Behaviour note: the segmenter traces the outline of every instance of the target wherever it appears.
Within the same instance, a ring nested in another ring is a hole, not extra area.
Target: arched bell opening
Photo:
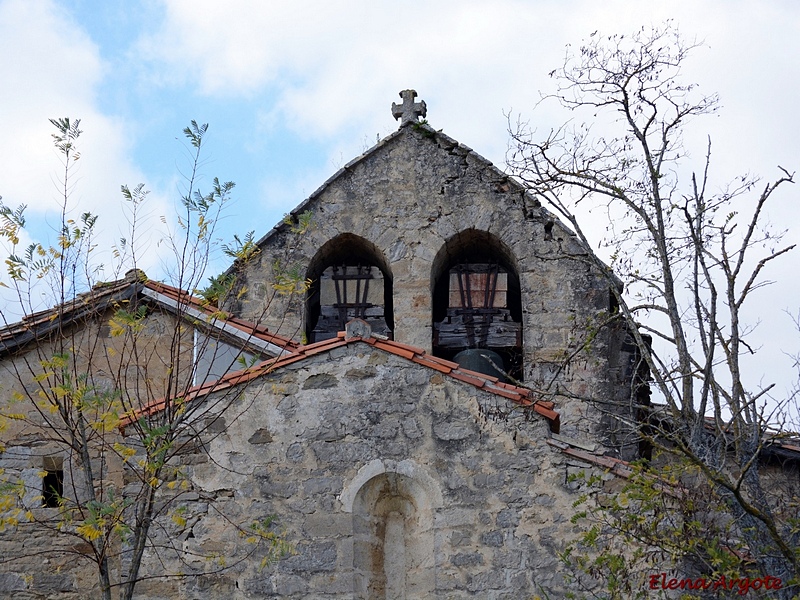
[[[365,239],[353,234],[340,234],[323,245],[309,264],[306,275],[311,283],[306,299],[306,339],[311,343],[335,337],[339,331],[343,331],[347,322],[356,318],[366,320],[376,334],[392,337],[393,325],[392,276],[386,260],[379,248]]]
[[[505,372],[507,379],[521,381],[523,377],[522,303],[520,283],[515,259],[509,248],[495,236],[487,232],[471,229],[458,234],[446,242],[435,258],[431,276],[433,329],[432,351],[435,356],[458,362],[469,360],[465,367],[497,376]],[[481,349],[491,350],[495,355],[470,352]],[[486,364],[484,369],[478,365],[482,360]],[[497,365],[497,356],[503,364]]]

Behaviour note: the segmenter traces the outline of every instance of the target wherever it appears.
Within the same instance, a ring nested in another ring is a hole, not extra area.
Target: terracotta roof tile
[[[515,390],[523,389],[525,389],[518,386],[517,385],[504,382],[498,380],[495,383],[496,386],[501,387],[508,389],[517,389]],[[489,377],[488,374],[487,377]]]
[[[349,342],[343,339],[337,338],[333,338],[300,348],[299,353],[307,356],[311,356],[322,353],[337,347],[347,345]]]
[[[428,360],[450,368],[451,370],[456,369],[461,369],[458,363],[444,359],[431,355],[422,352],[419,354],[424,354],[425,358]],[[462,369],[461,368],[462,372],[467,370]],[[469,373],[478,374],[473,372]]]
[[[445,374],[450,374],[453,370],[450,366],[445,365],[438,361],[431,360],[432,357],[425,355],[415,355],[410,359],[416,363],[436,370]]]
[[[468,375],[480,377],[480,378],[505,387],[506,384],[500,383],[498,378],[487,374],[485,374],[460,367],[457,363],[454,363],[460,372]]]
[[[425,352],[424,349],[392,340],[379,340],[384,343],[388,344],[396,348],[405,350],[414,353],[418,354],[422,354]]]
[[[280,368],[309,357],[299,353],[291,353],[279,358],[269,359],[251,368],[226,374],[222,378],[193,387],[187,390],[183,397],[187,400],[192,400],[203,397],[211,393],[225,390],[237,385],[246,383]],[[154,414],[164,409],[167,403],[166,399],[162,398],[148,404],[131,414],[121,419],[119,427],[122,431],[143,416]]]
[[[485,386],[486,380],[480,378],[459,370],[451,371],[450,375],[454,378],[464,382],[469,383],[477,387],[481,388]]]
[[[414,350],[410,350],[395,343],[380,340],[376,340],[374,343],[375,347],[410,360],[414,358],[415,352]]]
[[[534,400],[530,398],[531,391],[526,388],[501,382],[495,377],[459,367],[457,363],[427,354],[423,349],[393,341],[377,339],[373,337],[345,339],[344,332],[340,332],[336,337],[297,348],[292,352],[279,358],[269,360],[249,369],[228,374],[219,380],[190,389],[186,395],[186,399],[194,399],[209,393],[247,382],[288,365],[335,348],[355,343],[365,343],[390,353],[449,376],[460,381],[513,401],[522,406],[532,406],[534,411],[549,420],[551,431],[558,432],[560,424],[560,415],[555,411],[553,402]],[[136,420],[138,416],[153,413],[163,409],[166,404],[162,399],[143,408],[122,423],[123,428]]]
[[[551,431],[558,434],[560,427],[560,415],[551,408],[544,407],[541,402],[534,402],[533,407],[534,411],[551,421]]]
[[[282,357],[278,360],[273,359],[273,363],[270,368],[274,369],[279,367],[288,366],[288,365],[305,359],[307,355],[300,353],[294,353],[289,355]],[[263,372],[267,372],[265,367]],[[265,362],[271,362],[270,360]]]
[[[496,394],[515,401],[520,401],[523,397],[520,393],[499,387],[494,386],[488,387],[490,386],[485,387],[486,390]]]

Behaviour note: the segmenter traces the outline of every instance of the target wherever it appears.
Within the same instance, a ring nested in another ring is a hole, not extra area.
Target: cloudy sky
[[[543,132],[569,118],[549,104],[532,111],[541,93],[554,89],[547,74],[562,63],[567,43],[576,46],[593,31],[625,33],[672,18],[686,37],[706,42],[684,66],[686,80],[699,82],[702,91],[721,93],[722,114],[694,122],[687,141],[692,157],[703,157],[706,136],[712,135],[717,186],[743,171],[775,178],[778,164],[792,171],[800,166],[798,91],[800,83],[800,4],[789,0],[512,1],[306,1],[280,2],[184,0],[0,0],[0,111],[4,132],[0,138],[0,194],[7,205],[28,204],[33,235],[42,240],[58,221],[60,165],[50,140],[50,117],[82,118],[81,158],[71,204],[75,214],[87,210],[100,214],[103,245],[109,245],[127,230],[120,207],[119,185],[144,183],[151,192],[145,214],[145,230],[157,231],[163,221],[174,223],[177,192],[186,163],[180,132],[191,119],[210,124],[204,176],[236,181],[235,200],[224,222],[224,235],[255,229],[258,238],[343,164],[398,127],[389,110],[399,91],[413,86],[428,104],[428,122],[502,166],[507,143],[505,113],[520,113]],[[765,293],[763,343],[777,360],[800,347],[782,310],[799,307],[793,256],[771,274],[786,281]],[[791,188],[779,198],[769,216],[797,239],[797,191]],[[151,276],[160,277],[162,247],[151,239],[140,262]]]

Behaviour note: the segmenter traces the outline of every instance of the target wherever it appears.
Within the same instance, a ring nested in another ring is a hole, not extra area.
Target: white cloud
[[[800,164],[800,146],[792,138],[800,126],[800,117],[792,105],[799,92],[800,66],[795,59],[800,30],[800,10],[786,3],[670,0],[555,3],[503,0],[490,4],[474,1],[428,3],[424,9],[388,2],[219,3],[195,0],[166,2],[165,22],[141,46],[157,68],[169,65],[171,74],[187,73],[207,95],[221,97],[236,95],[263,98],[264,122],[287,126],[301,138],[318,140],[327,145],[331,162],[359,154],[364,139],[393,130],[389,109],[399,90],[414,86],[428,103],[430,123],[469,145],[502,167],[506,144],[504,109],[522,112],[542,132],[572,116],[547,103],[532,111],[540,93],[554,89],[546,73],[562,64],[567,43],[574,52],[590,32],[628,32],[673,18],[686,36],[701,39],[711,48],[698,48],[683,70],[687,80],[700,82],[703,92],[719,91],[724,109],[721,117],[698,119],[687,128],[687,148],[697,160],[704,156],[707,135],[714,137],[714,176],[722,183],[745,171],[774,176],[776,164]],[[783,220],[797,214],[776,209]]]
[[[792,169],[800,165],[800,147],[795,138],[800,126],[800,112],[794,109],[800,70],[796,59],[800,37],[800,7],[776,0],[753,1],[626,0],[559,2],[552,0],[442,1],[423,4],[374,0],[273,2],[191,0],[163,0],[163,20],[147,24],[147,32],[125,56],[133,72],[148,79],[131,81],[132,89],[157,87],[149,98],[168,104],[174,100],[157,91],[192,90],[180,101],[221,103],[234,98],[258,116],[254,156],[263,152],[262,141],[290,129],[298,139],[318,144],[329,157],[328,167],[300,166],[294,179],[272,175],[257,186],[286,210],[309,194],[343,163],[363,151],[365,145],[397,128],[388,110],[400,90],[414,86],[428,105],[430,124],[467,144],[502,167],[507,135],[503,110],[519,111],[543,132],[570,117],[548,103],[532,111],[541,91],[553,90],[547,73],[562,64],[566,43],[576,48],[591,31],[622,32],[674,18],[684,33],[704,40],[711,48],[698,50],[683,70],[687,80],[701,82],[703,91],[720,91],[723,115],[691,123],[686,140],[696,159],[704,155],[706,134],[714,136],[715,181],[725,181],[746,170],[774,177],[777,163]],[[108,69],[97,46],[67,13],[50,0],[0,0],[0,80],[10,93],[0,94],[0,113],[4,118],[4,136],[0,141],[0,192],[8,205],[27,202],[35,212],[57,205],[58,160],[51,147],[49,118],[68,115],[84,119],[77,201],[83,210],[103,213],[106,241],[117,238],[124,220],[107,212],[119,199],[119,183],[135,184],[146,179],[131,159],[134,129],[149,117],[139,113],[127,122],[98,108],[97,95]],[[775,222],[790,224],[800,221],[799,209],[783,197],[771,214]],[[790,308],[799,291],[790,285],[768,292]],[[156,224],[161,214],[172,214],[161,194],[152,198],[150,213]],[[776,271],[775,278],[791,281],[793,276]],[[148,259],[157,266],[155,243]],[[265,233],[272,221],[264,223],[257,235]]]
[[[26,202],[35,210],[51,206],[55,197],[49,176],[59,167],[50,143],[51,126],[47,119],[69,115],[75,117],[90,104],[90,94],[101,75],[102,65],[97,55],[97,50],[88,38],[52,3],[40,1],[9,0],[0,4],[0,51],[5,58],[0,64],[0,78],[7,93],[0,95],[0,111],[4,117],[4,139],[0,147],[0,164],[4,164],[3,194],[7,202]]]
[[[167,3],[163,26],[144,38],[140,47],[159,71],[168,65],[170,77],[190,77],[206,95],[260,97],[263,93],[274,121],[287,124],[299,135],[329,140],[349,129],[355,140],[383,129],[390,120],[387,109],[399,90],[414,86],[430,106],[430,121],[496,160],[502,158],[505,142],[503,108],[529,112],[541,91],[551,89],[546,73],[563,61],[565,43],[576,45],[594,29],[609,32],[628,31],[673,17],[688,35],[696,35],[713,46],[711,51],[700,51],[688,74],[723,92],[723,98],[753,98],[767,109],[766,119],[789,106],[766,101],[760,91],[773,87],[775,73],[784,74],[776,89],[783,98],[799,71],[792,52],[778,52],[797,33],[797,10],[777,3],[716,2],[700,3],[676,0],[643,3],[621,0],[599,4],[587,1],[572,3],[500,1],[489,4],[482,2],[436,2],[422,8],[390,2],[326,2],[260,3],[175,0]],[[763,65],[765,48],[771,63]]]
[[[97,47],[77,23],[55,3],[47,0],[6,0],[0,4],[0,53],[4,58],[0,63],[0,78],[7,93],[0,94],[0,112],[4,120],[4,135],[0,143],[0,164],[2,168],[0,191],[5,204],[12,207],[27,203],[30,221],[39,225],[32,233],[42,241],[58,229],[60,209],[63,203],[63,168],[60,156],[53,146],[51,135],[56,131],[48,119],[69,116],[72,120],[80,118],[83,132],[77,144],[81,159],[73,163],[72,190],[68,204],[71,218],[77,219],[84,211],[99,215],[98,248],[105,253],[128,228],[124,213],[118,208],[121,202],[120,185],[127,182],[132,186],[143,180],[143,175],[130,160],[131,133],[119,119],[101,112],[95,99],[106,68]],[[163,203],[157,196],[150,200],[150,212],[164,213]],[[145,256],[142,263],[146,267],[157,264],[155,256]],[[106,253],[103,259],[108,265],[111,259]]]

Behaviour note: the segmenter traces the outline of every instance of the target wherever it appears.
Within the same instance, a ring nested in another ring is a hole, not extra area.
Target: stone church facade
[[[258,254],[245,264],[230,267],[240,286],[224,308],[242,322],[295,338],[266,353],[273,358],[194,389],[188,398],[207,408],[197,442],[180,457],[182,473],[191,488],[179,497],[182,519],[163,522],[154,532],[154,543],[172,541],[171,550],[146,554],[141,598],[330,599],[525,599],[544,592],[562,598],[569,586],[557,555],[578,533],[570,520],[578,493],[570,475],[595,466],[612,469],[639,453],[636,431],[617,425],[614,412],[633,422],[642,394],[635,381],[635,357],[621,326],[604,325],[615,311],[607,277],[592,268],[589,253],[533,196],[477,153],[420,120],[427,108],[407,90],[392,110],[401,128],[343,167],[258,242]],[[229,521],[274,517],[295,552],[264,569]],[[307,294],[281,295],[274,291],[282,269],[298,269],[311,284]],[[0,585],[27,598],[38,597],[26,578],[30,564],[0,575]],[[82,597],[73,578],[51,597]],[[145,284],[151,297],[176,298],[167,286]],[[224,558],[224,567],[191,558],[211,553]],[[233,402],[215,403],[213,398],[232,389],[236,394]],[[297,223],[310,221],[310,227],[298,235]],[[157,404],[143,407],[144,412],[161,410]],[[157,579],[169,571],[184,576]]]

